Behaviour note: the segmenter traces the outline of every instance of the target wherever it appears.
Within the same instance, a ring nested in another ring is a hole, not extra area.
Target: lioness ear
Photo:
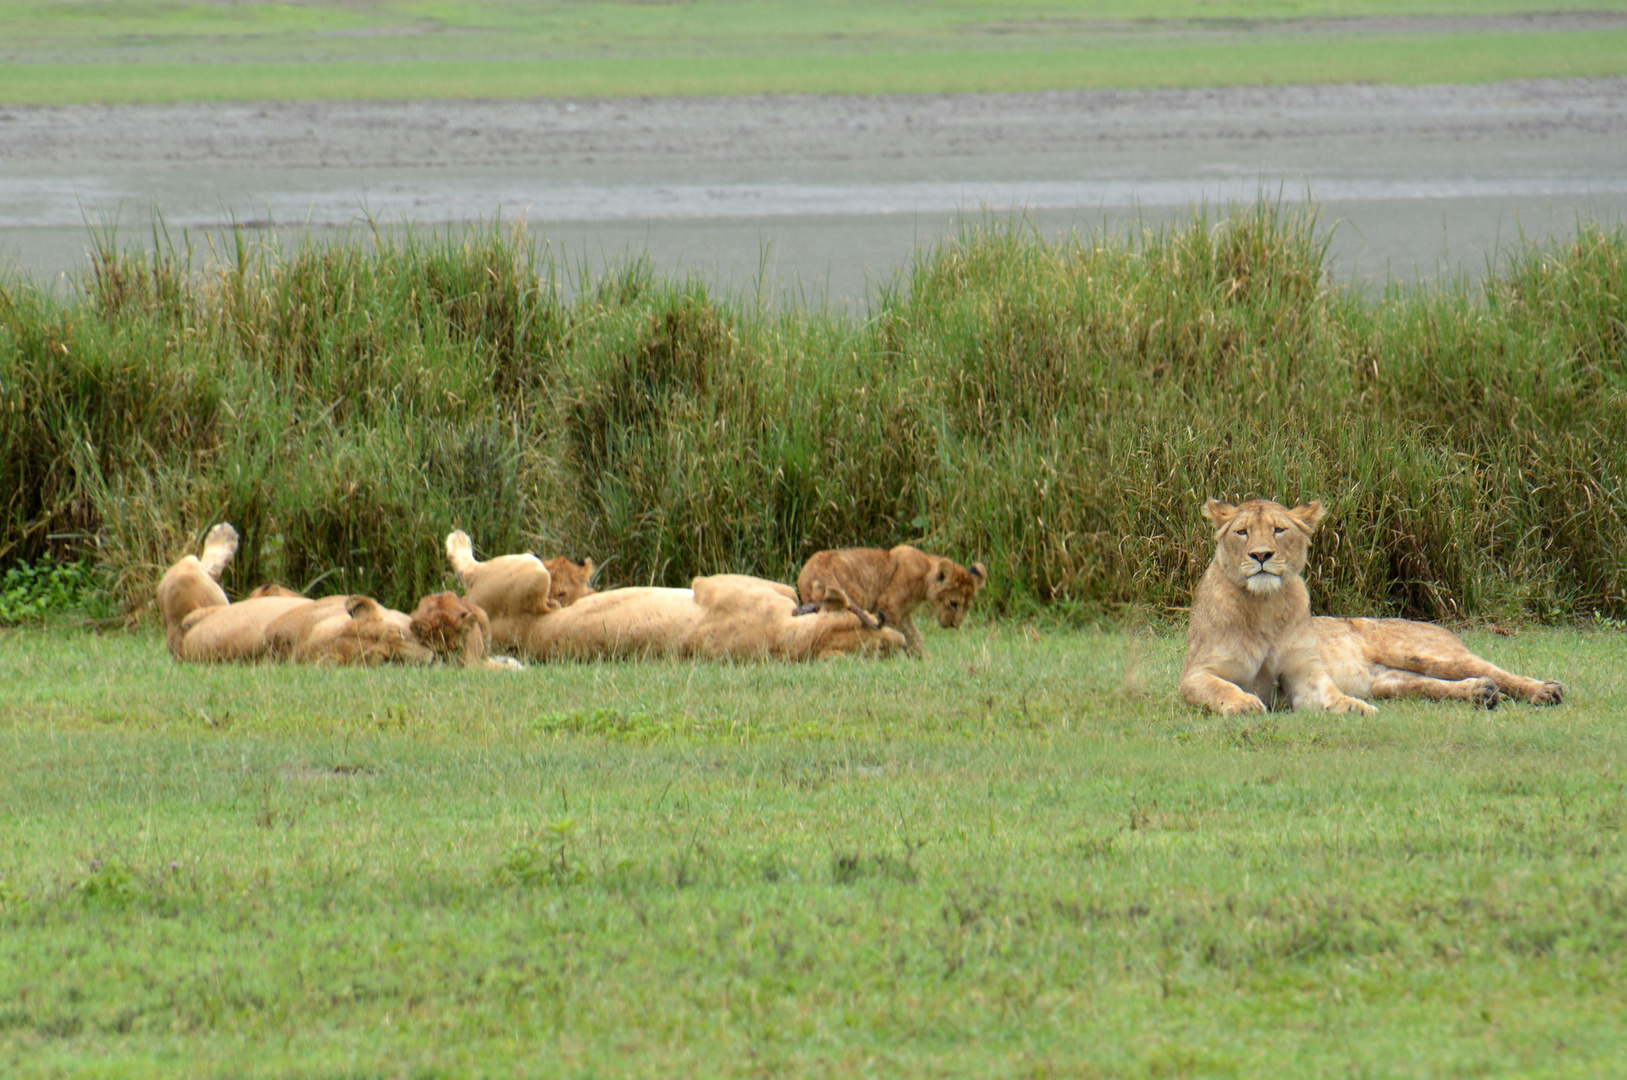
[[[1203,516],[1211,522],[1217,529],[1223,528],[1237,515],[1237,507],[1233,505],[1212,497],[1207,500],[1202,510]]]
[[[382,610],[375,601],[365,595],[357,595],[349,598],[346,604],[346,612],[353,619],[376,619],[382,617]]]
[[[975,580],[974,592],[985,584],[987,579],[987,571],[984,564],[975,562],[967,568],[969,572]]]
[[[595,567],[593,560],[590,558],[584,558],[581,564],[582,570],[590,579],[594,571]]]
[[[826,588],[821,606],[821,610],[837,611],[850,609],[851,605],[850,599],[844,590],[839,587],[833,585]]]
[[[1319,524],[1325,516],[1325,511],[1320,501],[1316,500],[1302,505],[1289,512],[1290,516],[1308,536],[1313,534]]]

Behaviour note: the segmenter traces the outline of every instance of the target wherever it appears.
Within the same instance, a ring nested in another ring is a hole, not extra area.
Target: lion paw
[[[1372,705],[1359,699],[1345,695],[1341,695],[1329,702],[1327,711],[1334,714],[1345,715],[1353,713],[1370,716],[1377,714],[1378,710]]]
[[[206,536],[200,562],[207,575],[217,580],[235,553],[239,543],[239,535],[233,526],[227,523],[220,523],[213,526]]]
[[[1492,679],[1482,677],[1475,679],[1469,700],[1473,703],[1488,710],[1495,709],[1502,695],[1498,686]]]
[[[1244,694],[1241,698],[1224,703],[1218,711],[1223,715],[1241,715],[1255,713],[1264,713],[1268,711],[1263,701],[1257,696],[1253,694]]]
[[[1559,705],[1563,699],[1563,687],[1561,683],[1554,681],[1547,681],[1542,684],[1542,688],[1533,694],[1530,699],[1531,705],[1544,706]]]

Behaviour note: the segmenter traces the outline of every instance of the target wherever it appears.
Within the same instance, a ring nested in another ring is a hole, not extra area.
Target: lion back
[[[876,548],[845,548],[820,551],[808,559],[798,576],[797,591],[803,604],[822,604],[827,588],[834,586],[845,592],[852,606],[873,610],[892,573],[891,552]]]

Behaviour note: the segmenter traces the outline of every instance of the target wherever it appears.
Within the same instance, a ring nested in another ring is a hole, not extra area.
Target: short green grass
[[[1539,630],[1469,641],[1508,667],[1568,682],[1567,703],[1551,710],[1389,703],[1371,720],[1295,714],[1227,720],[1189,710],[1173,698],[1181,642],[1165,633],[1094,634],[984,621],[954,633],[929,630],[927,661],[790,666],[592,665],[536,667],[514,675],[428,670],[346,671],[173,666],[152,634],[97,634],[56,627],[0,631],[0,1071],[10,1075],[421,1075],[1600,1076],[1626,1052],[1627,822],[1627,665],[1620,633]]]
[[[0,101],[21,104],[268,99],[670,95],[675,94],[952,92],[1306,82],[1470,82],[1515,78],[1627,74],[1627,30],[1512,31],[1508,23],[1443,27],[1438,34],[1414,22],[1303,33],[1304,20],[1407,16],[1471,18],[1572,10],[1627,12],[1624,0],[1391,3],[1380,0],[1158,0],[990,0],[978,3],[868,3],[857,0],[812,4],[702,0],[694,3],[213,3],[185,0],[173,3],[0,3]]]

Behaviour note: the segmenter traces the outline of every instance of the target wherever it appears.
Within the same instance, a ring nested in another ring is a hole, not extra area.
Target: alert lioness
[[[1493,707],[1502,693],[1542,705],[1559,703],[1561,684],[1533,680],[1506,672],[1470,652],[1454,634],[1438,626],[1401,619],[1311,618],[1302,573],[1311,537],[1325,514],[1319,501],[1290,509],[1266,499],[1235,506],[1210,498],[1202,513],[1215,526],[1216,552],[1194,595],[1180,693],[1186,701],[1228,714],[1264,711],[1271,703],[1284,701],[1296,708],[1319,708],[1341,713],[1377,711],[1358,697],[1458,699]]]
[[[384,607],[366,596],[334,596],[313,600],[278,585],[263,586],[241,602],[231,603],[217,580],[237,548],[238,536],[230,524],[215,525],[206,538],[202,557],[186,556],[168,569],[158,588],[158,604],[165,626],[167,648],[177,659],[200,662],[275,660],[321,663],[362,664],[386,662],[427,663],[439,656],[454,662],[496,666],[485,660],[484,612],[447,593],[451,603],[428,597],[411,616]]]
[[[898,628],[905,637],[907,651],[916,658],[924,654],[921,634],[913,620],[913,612],[923,604],[930,604],[943,628],[959,627],[972,600],[987,581],[987,571],[980,562],[964,568],[949,558],[931,555],[907,544],[889,549],[853,548],[820,551],[807,560],[798,577],[797,590],[808,611],[816,608],[831,587],[839,587],[854,606],[876,612],[884,625]]]
[[[532,555],[502,556],[484,562],[474,559],[471,539],[460,530],[447,536],[446,551],[467,598],[488,611],[494,640],[536,659],[669,656],[720,659],[806,660],[848,654],[887,655],[904,646],[903,636],[860,611],[851,610],[842,591],[833,588],[817,614],[795,617],[796,594],[789,586],[741,575],[695,577],[690,588],[630,587],[590,593],[563,607],[552,601],[549,569]]]

